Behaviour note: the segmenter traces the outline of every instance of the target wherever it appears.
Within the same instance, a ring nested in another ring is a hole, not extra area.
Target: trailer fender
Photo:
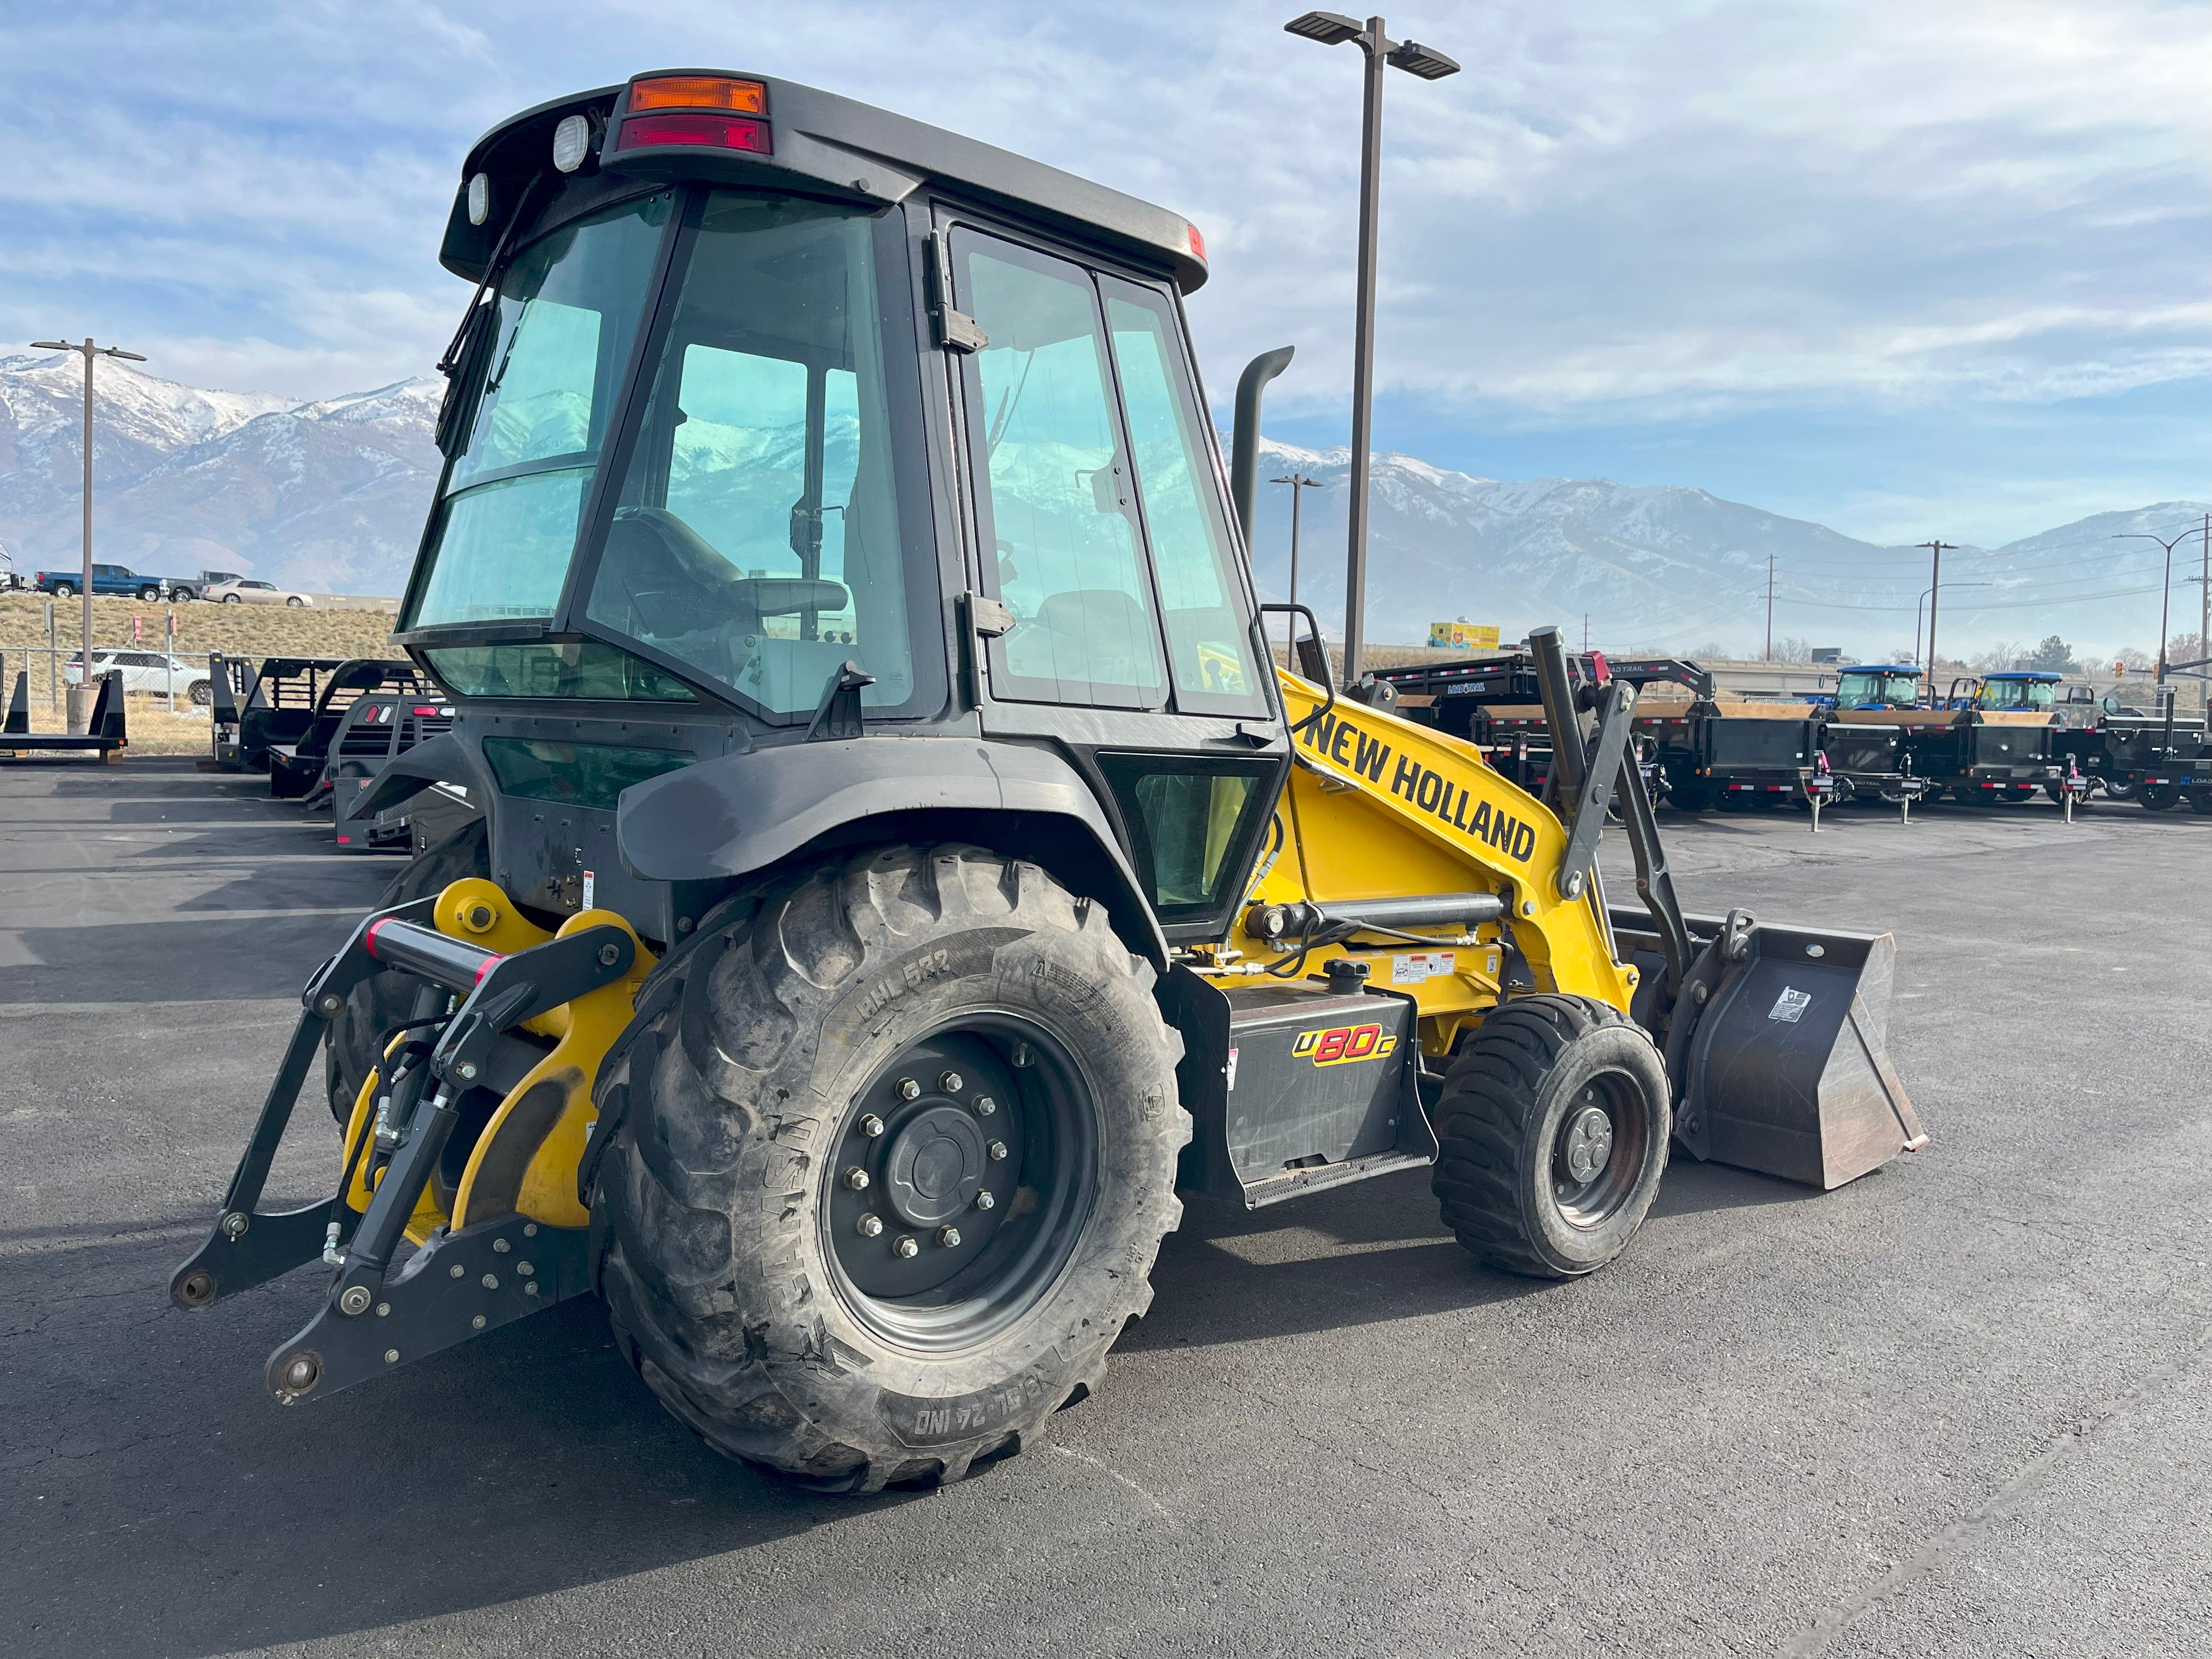
[[[1038,863],[1064,882],[1105,904],[1119,934],[1163,973],[1169,965],[1168,949],[1144,890],[1103,809],[1075,767],[1052,750],[956,738],[882,736],[832,743],[802,743],[752,750],[682,769],[631,787],[622,796],[617,818],[617,847],[629,871],[642,878],[672,883],[726,879],[756,873],[807,847],[854,844],[882,833],[899,840],[965,838]]]

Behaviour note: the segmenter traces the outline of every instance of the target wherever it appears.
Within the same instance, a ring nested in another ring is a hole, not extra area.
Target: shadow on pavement
[[[287,1411],[264,1394],[259,1373],[266,1352],[307,1318],[315,1292],[306,1273],[196,1316],[168,1306],[165,1283],[190,1242],[135,1240],[39,1250],[0,1261],[0,1328],[15,1334],[15,1364],[0,1389],[0,1501],[15,1522],[0,1579],[9,1616],[0,1649],[48,1656],[200,1656],[337,1635],[513,1601],[747,1547],[912,1498],[860,1501],[809,1494],[715,1455],[665,1413],[613,1349],[598,1300],[585,1297],[369,1386]]]

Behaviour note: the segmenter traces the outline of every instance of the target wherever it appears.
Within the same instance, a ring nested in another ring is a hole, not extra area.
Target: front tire
[[[2180,802],[2179,791],[2172,786],[2144,784],[2139,787],[2137,796],[2144,810],[2156,812],[2171,810]]]
[[[659,969],[639,998],[641,1018],[602,1070],[599,1099],[606,1147],[592,1205],[607,1243],[599,1276],[620,1347],[665,1407],[717,1450],[838,1492],[957,1480],[975,1461],[1010,1453],[1095,1382],[1124,1322],[1150,1305],[1150,1267],[1182,1210],[1172,1192],[1178,1153],[1191,1134],[1174,1079],[1181,1044],[1152,1000],[1153,970],[1120,941],[1102,908],[1068,894],[1036,866],[969,847],[896,848],[844,857],[731,902]]]
[[[295,595],[287,598],[284,602],[288,608],[301,608],[306,602],[300,597]]]
[[[1672,1129],[1671,1094],[1663,1063],[1647,1035],[1619,1010],[1593,1000],[1559,994],[1517,996],[1490,1014],[1448,1072],[1437,1118],[1440,1152],[1431,1183],[1444,1218],[1463,1246],[1491,1267],[1531,1277],[1560,1279],[1590,1273],[1620,1253],[1644,1222],[1664,1172]]]

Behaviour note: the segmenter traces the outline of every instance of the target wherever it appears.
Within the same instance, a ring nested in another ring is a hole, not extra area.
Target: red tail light
[[[622,124],[617,146],[617,151],[654,147],[717,147],[761,154],[773,153],[768,123],[758,119],[707,113],[659,113],[629,117]]]

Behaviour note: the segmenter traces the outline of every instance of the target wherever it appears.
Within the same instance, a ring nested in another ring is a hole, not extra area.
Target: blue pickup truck
[[[92,568],[91,592],[96,596],[131,597],[150,603],[167,599],[190,600],[198,597],[201,585],[198,580],[137,574],[125,566],[94,562]],[[75,569],[36,572],[28,586],[38,591],[59,598],[75,597],[85,586],[80,572]]]

